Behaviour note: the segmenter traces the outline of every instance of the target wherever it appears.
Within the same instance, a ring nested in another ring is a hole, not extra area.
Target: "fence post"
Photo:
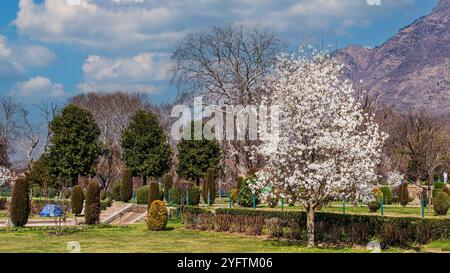
[[[284,211],[284,197],[282,197],[281,201],[282,207],[282,211]]]
[[[190,190],[186,189],[186,206],[189,206],[189,191]]]
[[[136,204],[136,190],[134,189],[132,193],[132,196],[133,204]]]
[[[381,196],[380,199],[380,206],[381,216],[384,216],[384,211],[383,200],[383,196]]]
[[[256,209],[256,202],[254,194],[252,192],[252,204],[254,209]]]
[[[345,216],[346,212],[346,195],[344,192],[343,197],[343,213]]]
[[[231,199],[231,194],[229,191],[228,196],[229,201],[228,199],[229,204],[229,208],[232,208]]]
[[[208,189],[207,194],[207,206],[210,207],[210,189]]]

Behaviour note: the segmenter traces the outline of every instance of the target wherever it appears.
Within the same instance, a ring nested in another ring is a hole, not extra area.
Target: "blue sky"
[[[0,6],[0,95],[11,95],[29,106],[44,100],[62,101],[73,95],[89,91],[110,92],[116,90],[145,92],[154,103],[172,100],[177,92],[168,83],[167,69],[170,65],[170,54],[179,41],[189,32],[204,30],[211,26],[229,23],[256,24],[273,31],[293,49],[303,42],[313,42],[323,35],[326,45],[333,49],[337,41],[340,48],[353,43],[372,47],[384,42],[401,28],[421,16],[428,14],[436,4],[438,0],[381,0],[381,5],[376,5],[379,0],[210,0],[38,0],[2,0]]]

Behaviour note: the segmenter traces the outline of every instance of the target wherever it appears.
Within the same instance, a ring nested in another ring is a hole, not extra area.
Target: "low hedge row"
[[[343,214],[316,212],[315,217],[315,233],[316,241],[337,244],[366,244],[374,238],[380,240],[382,246],[409,246],[414,243],[426,243],[430,241],[439,239],[448,240],[450,236],[450,219],[425,219],[406,217],[384,217],[378,216]],[[268,229],[269,235],[273,237],[300,240],[306,240],[306,213],[302,211],[274,211],[239,209],[216,209],[214,215],[206,210],[190,208],[194,213],[185,212],[183,219],[188,227],[203,229],[214,229],[218,231],[227,231],[237,224],[248,223],[249,227],[240,227],[239,229],[244,230],[251,228],[252,222],[247,220],[257,221],[261,218],[265,220],[264,226]],[[219,223],[221,227],[217,227]]]

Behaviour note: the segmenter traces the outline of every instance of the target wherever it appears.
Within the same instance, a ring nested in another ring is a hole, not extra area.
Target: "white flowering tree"
[[[10,170],[7,168],[3,166],[0,166],[0,188],[4,186],[11,181],[12,176]]]
[[[263,101],[269,105],[278,105],[280,112],[278,137],[268,130],[258,130],[263,143],[254,150],[264,159],[265,167],[257,173],[257,181],[253,186],[253,190],[272,189],[270,194],[284,196],[288,201],[297,200],[307,210],[308,245],[314,246],[314,211],[332,200],[341,197],[345,194],[348,199],[355,202],[366,201],[371,197],[371,183],[377,179],[375,168],[379,160],[382,145],[386,136],[381,132],[371,116],[364,113],[359,103],[355,100],[353,87],[350,82],[340,80],[341,66],[328,56],[319,54],[309,58],[293,55],[284,55],[279,58],[274,74],[264,87],[271,92]],[[270,193],[263,194],[262,199]]]
[[[403,175],[398,172],[399,171],[392,171],[394,172],[390,172],[387,177],[387,182],[389,186],[394,188],[400,186],[403,182]]]

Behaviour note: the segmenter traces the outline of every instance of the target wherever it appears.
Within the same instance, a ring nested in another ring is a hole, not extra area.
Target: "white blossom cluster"
[[[340,79],[342,66],[327,55],[317,54],[309,58],[287,54],[280,56],[273,75],[264,85],[269,95],[262,100],[265,105],[278,105],[280,112],[278,132],[259,131],[262,141],[254,150],[258,156],[262,157],[265,163],[265,168],[257,173],[257,181],[253,187],[254,192],[271,185],[273,191],[270,195],[284,196],[288,202],[295,200],[300,202],[303,206],[315,209],[334,199],[341,198],[344,193],[349,201],[364,202],[370,201],[372,184],[377,178],[375,168],[379,161],[382,145],[387,136],[379,128],[372,117],[364,112],[354,96],[354,90],[351,83]],[[262,198],[269,197],[267,193],[262,193]]]
[[[401,185],[403,181],[403,175],[401,174],[397,171],[393,171],[388,174],[387,179],[388,185],[391,187],[397,187]]]
[[[11,181],[12,177],[12,175],[9,169],[3,166],[0,166],[0,187],[2,187],[4,186]]]

